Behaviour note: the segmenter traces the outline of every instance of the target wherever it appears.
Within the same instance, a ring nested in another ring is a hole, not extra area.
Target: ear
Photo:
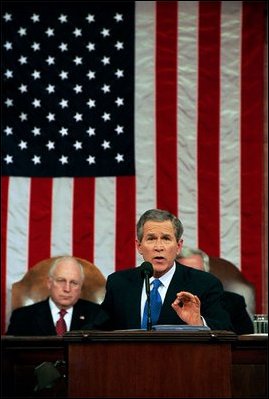
[[[47,286],[49,290],[51,289],[52,285],[52,278],[51,277],[47,277]]]
[[[139,242],[137,238],[136,240],[136,247],[139,254],[142,255],[142,252],[140,240]]]
[[[180,253],[183,245],[183,239],[180,239],[178,242],[177,257]]]

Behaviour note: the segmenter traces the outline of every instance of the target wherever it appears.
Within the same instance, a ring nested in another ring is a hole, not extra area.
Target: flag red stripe
[[[86,259],[93,262],[94,258],[94,234],[95,190],[95,178],[75,178],[74,181],[73,216],[73,255]]]
[[[115,246],[116,255],[115,258],[115,269],[118,270],[124,269],[136,265],[136,253],[134,245],[136,234],[135,228],[136,224],[136,208],[135,204],[136,200],[136,192],[135,177],[131,176],[129,177],[120,177],[116,178],[116,223]]]
[[[6,327],[5,323],[6,313],[6,297],[7,293],[6,284],[6,259],[7,237],[7,225],[8,203],[8,195],[9,181],[9,177],[3,176],[1,182],[2,180],[1,187],[1,335],[5,332]]]
[[[30,268],[42,259],[49,258],[51,253],[51,226],[52,204],[52,178],[31,178],[30,198],[29,221],[28,265]]]
[[[264,26],[264,4],[261,2],[243,2],[242,59],[242,91],[241,100],[242,104],[241,117],[241,220],[241,233],[242,270],[247,279],[255,283],[256,289],[256,300],[257,306],[256,311],[261,313],[262,277],[262,238],[263,216],[262,212],[263,176],[263,148],[263,101],[264,89],[263,85],[264,79],[264,39],[265,35]]]
[[[210,255],[219,256],[220,252],[220,224],[219,219],[220,215],[219,202],[219,161],[220,93],[220,26],[221,6],[220,2],[206,2],[200,2],[199,15],[199,42],[198,95],[198,174],[198,223],[199,227],[198,234],[199,247]]]
[[[157,172],[157,208],[167,209],[175,214],[178,214],[177,191],[177,13],[178,1],[157,2],[156,24],[157,28],[156,33],[156,41],[157,45],[156,52],[156,143],[157,152],[156,154]]]

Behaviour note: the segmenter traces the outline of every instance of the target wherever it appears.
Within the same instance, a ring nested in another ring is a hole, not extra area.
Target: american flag
[[[2,165],[2,332],[10,316],[12,283],[21,279],[25,272],[40,260],[52,256],[70,254],[93,261],[106,276],[114,271],[138,265],[142,260],[135,250],[135,225],[138,218],[145,210],[156,207],[169,210],[179,216],[185,228],[184,241],[186,245],[199,247],[210,255],[223,257],[233,262],[256,287],[257,311],[265,311],[266,295],[265,276],[266,270],[263,255],[263,143],[265,12],[265,2],[212,1],[66,2],[10,2],[2,2],[2,86],[3,90]]]

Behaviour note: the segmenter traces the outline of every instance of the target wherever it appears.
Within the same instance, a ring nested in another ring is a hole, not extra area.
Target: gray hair
[[[203,263],[203,267],[204,271],[209,272],[210,270],[209,260],[209,256],[203,251],[197,248],[193,248],[185,246],[182,246],[181,250],[177,257],[177,259],[183,258],[187,258],[193,255],[197,255],[201,256]]]
[[[56,258],[51,265],[49,269],[48,274],[49,277],[53,277],[54,272],[57,266],[60,262],[67,261],[72,261],[75,263],[76,263],[80,270],[81,276],[81,280],[83,281],[85,276],[83,267],[82,265],[75,257],[71,256],[61,256],[63,257]]]
[[[137,239],[141,242],[143,238],[143,236],[144,230],[143,232],[144,224],[148,221],[152,221],[161,222],[165,221],[170,220],[173,226],[176,239],[178,242],[181,238],[184,230],[181,221],[174,215],[168,211],[166,210],[155,209],[151,209],[142,214],[142,215],[138,221],[137,226]]]

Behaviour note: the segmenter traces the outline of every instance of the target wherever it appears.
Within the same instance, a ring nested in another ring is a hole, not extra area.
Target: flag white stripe
[[[135,146],[136,168],[136,202],[137,206],[136,213],[137,220],[145,210],[156,207],[156,171],[155,166],[156,162],[155,135],[156,128],[155,123],[155,1],[141,1],[136,3],[135,52],[135,130]],[[140,264],[142,260],[141,256],[137,253],[137,264]]]
[[[94,226],[95,224],[94,235],[94,263],[99,266],[106,277],[115,270],[115,233],[116,217],[115,213],[116,205],[115,178],[111,177],[112,178],[101,178],[95,179],[95,219]]]
[[[197,86],[197,58],[198,36],[197,32],[198,26],[197,22],[198,2],[184,1],[179,3],[178,12],[178,116],[178,174],[179,206],[178,213],[185,227],[184,234],[184,242],[186,245],[196,247],[198,241],[197,220],[198,216],[197,191]]]
[[[240,152],[240,54],[241,26],[240,22],[241,2],[222,2],[221,39],[221,104],[220,127],[221,131],[220,138],[220,201],[221,257],[231,259],[240,268],[240,255],[241,251],[240,240]]]
[[[51,256],[55,256],[72,254],[73,246],[72,244],[73,240],[73,191],[74,180],[71,178],[54,178],[53,181],[52,208],[52,219],[51,242]]]

